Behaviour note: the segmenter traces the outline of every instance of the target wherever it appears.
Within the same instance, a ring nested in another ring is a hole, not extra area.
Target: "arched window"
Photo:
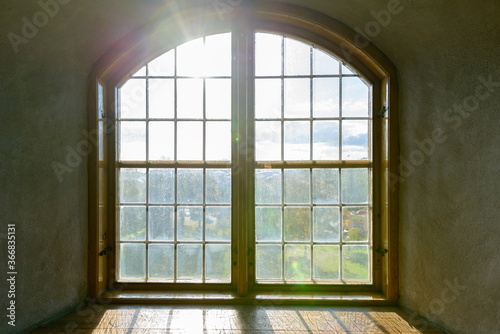
[[[168,34],[176,23],[165,21],[161,30],[137,33],[138,41],[118,54],[109,54],[94,68],[91,97],[95,106],[89,118],[91,130],[100,128],[100,154],[91,159],[90,224],[90,288],[97,296],[106,286],[158,289],[234,289],[240,295],[272,289],[283,291],[361,291],[381,294],[393,301],[397,296],[397,252],[396,189],[391,189],[390,175],[395,175],[395,122],[386,111],[390,105],[392,117],[395,111],[393,68],[389,62],[370,45],[362,50],[335,29],[337,22],[317,14],[315,23],[305,20],[307,12],[293,7],[272,5],[266,8],[241,7],[231,10],[231,18],[221,20],[214,11],[192,13],[193,25],[184,26],[183,36]]]

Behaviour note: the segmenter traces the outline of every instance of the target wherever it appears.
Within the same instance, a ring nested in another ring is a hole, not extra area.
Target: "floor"
[[[84,334],[88,333],[103,334],[125,333],[129,334],[140,333],[201,333],[205,334],[226,333],[234,334],[239,333],[365,333],[444,333],[397,307],[374,307],[280,306],[263,306],[239,305],[235,306],[151,305],[95,305],[88,306],[44,326],[32,332],[37,334],[60,333],[73,333]]]

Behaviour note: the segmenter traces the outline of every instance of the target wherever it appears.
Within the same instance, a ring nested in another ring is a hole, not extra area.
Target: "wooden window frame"
[[[355,69],[361,75],[372,84],[373,145],[373,225],[374,233],[373,250],[383,250],[372,254],[373,285],[368,288],[354,285],[336,286],[325,289],[325,285],[307,286],[306,292],[336,291],[341,292],[380,292],[388,303],[395,303],[398,298],[399,285],[398,264],[398,189],[396,180],[398,172],[397,72],[389,59],[372,44],[358,46],[359,37],[357,33],[338,21],[320,13],[297,6],[275,3],[253,3],[234,8],[223,18],[214,6],[186,8],[177,14],[165,11],[159,18],[132,32],[101,57],[91,70],[89,84],[88,126],[89,134],[97,136],[99,140],[92,140],[93,149],[89,157],[89,247],[88,270],[89,298],[97,298],[110,288],[125,288],[126,284],[115,284],[115,275],[110,264],[115,263],[115,250],[105,251],[109,246],[115,248],[115,184],[117,164],[115,154],[116,140],[114,131],[117,89],[133,72],[164,52],[192,39],[206,35],[232,31],[239,52],[253,53],[253,44],[241,36],[238,29],[256,29],[277,32],[303,40],[316,47],[327,50]],[[233,228],[234,237],[238,240],[238,251],[233,255],[237,265],[232,267],[243,277],[231,284],[239,296],[245,296],[253,289],[250,270],[248,265],[251,255],[246,251],[249,247],[247,238],[249,222],[253,217],[253,211],[240,215],[241,220],[237,228]],[[243,166],[243,177],[234,178],[232,188],[236,192],[241,207],[245,207],[253,193],[252,176],[248,174],[255,166]],[[237,88],[237,100],[232,102],[233,113],[245,113],[247,109],[253,110],[253,89],[240,84]],[[228,289],[228,284],[213,284],[205,285],[176,283],[175,287],[155,283],[155,287],[181,290],[195,287],[201,290]],[[254,72],[251,68],[237,68],[233,68],[234,85],[248,80],[239,76]],[[151,289],[150,283],[133,283],[133,289]],[[275,284],[260,286],[264,290],[277,289]],[[245,128],[233,129],[241,135],[245,133]],[[242,154],[233,144],[233,154]],[[183,33],[179,34],[179,24],[183,24]],[[290,292],[299,292],[304,289],[296,288]],[[240,127],[246,126],[240,122]]]

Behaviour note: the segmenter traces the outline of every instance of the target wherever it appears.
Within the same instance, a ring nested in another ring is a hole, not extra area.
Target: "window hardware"
[[[383,106],[381,110],[379,112],[376,117],[379,118],[383,118],[385,113],[387,110],[385,106]]]
[[[109,251],[111,251],[114,249],[110,246],[107,247],[100,252],[99,255],[100,256],[107,255],[105,254]]]
[[[382,248],[378,248],[377,250],[376,248],[376,252],[382,255],[383,257],[388,251],[389,250]]]

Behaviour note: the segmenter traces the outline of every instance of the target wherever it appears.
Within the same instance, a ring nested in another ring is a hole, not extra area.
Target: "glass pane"
[[[177,279],[202,279],[202,245],[179,244],[177,248]]]
[[[255,213],[255,219],[256,241],[282,241],[282,211],[281,207],[257,207]]]
[[[310,173],[309,169],[287,169],[284,171],[285,193],[285,203],[290,204],[303,204],[310,203]]]
[[[211,161],[227,161],[231,160],[231,121],[213,121],[215,122],[207,121],[206,124],[206,160]]]
[[[313,121],[313,160],[339,160],[339,121]]]
[[[282,195],[281,170],[271,170],[257,169],[255,172],[255,198],[256,204],[281,204],[282,200]]]
[[[277,161],[281,160],[281,122],[277,121],[255,121],[256,161]]]
[[[226,280],[230,280],[231,272],[231,250],[230,245],[222,244],[224,245],[206,245],[206,279]]]
[[[282,61],[282,36],[263,33],[255,33],[255,70],[256,76],[272,76],[281,75]]]
[[[368,177],[368,169],[364,168],[357,169],[342,169],[342,203],[348,203],[361,204],[368,203],[369,196]]]
[[[120,89],[120,118],[146,118],[146,80],[142,79],[130,78]]]
[[[174,122],[160,122],[150,121],[149,124],[149,160],[174,161]]]
[[[268,119],[271,118],[281,118],[281,79],[255,79],[255,117],[258,118]]]
[[[192,160],[199,161],[203,159],[203,122],[199,121],[191,121],[181,122],[183,121],[177,123],[177,160]]]
[[[312,175],[313,179],[313,204],[334,204],[339,203],[339,175],[338,169],[313,169]]]
[[[120,206],[120,241],[129,241],[133,240],[138,241],[146,239],[146,206]]]
[[[192,76],[199,77],[204,75],[205,62],[204,47],[203,38],[199,38],[183,44],[177,47],[177,75],[182,76]]]
[[[339,117],[339,78],[313,78],[313,111],[314,117]]]
[[[311,251],[310,246],[306,245],[285,245],[285,280],[307,280],[311,279]]]
[[[174,169],[149,169],[149,203],[174,203],[175,184],[174,181],[175,173]]]
[[[203,211],[203,207],[180,207],[180,205],[177,209],[177,239],[184,241],[197,241],[202,240],[203,233],[202,229]]]
[[[256,279],[282,279],[282,250],[281,245],[256,245]]]
[[[344,64],[342,64],[342,74],[345,75],[352,75],[356,74],[356,73]]]
[[[120,202],[123,203],[146,203],[146,169],[123,168],[119,170],[119,180]]]
[[[148,114],[150,118],[174,118],[174,79],[149,79],[148,94],[149,92],[149,114]]]
[[[362,120],[358,121],[342,121],[342,160],[367,160],[369,155],[368,152],[368,121]]]
[[[146,256],[144,244],[120,244],[120,278],[128,279],[135,278],[145,278],[146,271],[145,260]]]
[[[133,122],[121,121],[120,124],[120,160],[123,161],[127,160],[130,161],[146,161],[146,126],[145,122]]]
[[[231,119],[231,79],[206,79],[206,117],[209,119]]]
[[[206,204],[231,204],[231,173],[230,169],[206,169]]]
[[[369,234],[368,215],[368,207],[343,207],[343,239],[345,242],[354,241],[368,241]]]
[[[368,246],[362,245],[351,245],[347,246],[343,246],[342,249],[342,273],[343,279],[348,280],[369,280],[369,265]]]
[[[203,116],[203,79],[177,79],[177,118],[194,118],[201,119]]]
[[[173,49],[156,58],[148,63],[148,70],[149,76],[174,76],[174,66],[175,50]]]
[[[369,117],[369,88],[360,78],[356,77],[348,77],[342,79],[342,113],[343,117]]]
[[[231,207],[212,207],[206,206],[205,229],[205,239],[208,241],[230,241],[231,237]]]
[[[315,48],[313,50],[313,75],[330,75],[339,74],[339,67],[340,63],[333,57],[325,52]]]
[[[285,63],[284,65],[285,75],[310,75],[310,59],[311,49],[309,45],[303,43],[293,39],[285,38],[284,43],[284,51]]]
[[[148,211],[149,215],[149,227],[148,232],[149,236],[149,240],[158,241],[169,241],[174,240],[174,207],[149,207]]]
[[[310,121],[285,121],[284,124],[284,160],[310,160]]]
[[[177,176],[177,203],[203,203],[203,169],[178,169]]]
[[[284,79],[284,116],[287,118],[310,118],[310,90],[311,90],[309,78],[300,79],[294,78]]]
[[[208,36],[205,39],[205,60],[206,58],[205,73],[206,76],[231,76],[231,33],[223,33],[225,34],[220,34]]]
[[[145,76],[146,74],[146,66],[144,66],[142,67],[135,72],[132,76],[132,77],[137,76]]]
[[[340,226],[339,207],[314,207],[313,210],[314,232],[314,242],[338,242],[340,234]]]
[[[148,271],[150,279],[174,279],[174,245],[149,245],[148,254],[149,258],[148,265],[149,266]]]
[[[285,207],[284,212],[285,237],[285,241],[310,241],[311,237],[311,211],[309,207]]]
[[[340,257],[339,246],[328,246],[314,246],[313,250],[314,266],[314,279],[319,280],[338,280],[340,275],[339,268],[339,262]]]

